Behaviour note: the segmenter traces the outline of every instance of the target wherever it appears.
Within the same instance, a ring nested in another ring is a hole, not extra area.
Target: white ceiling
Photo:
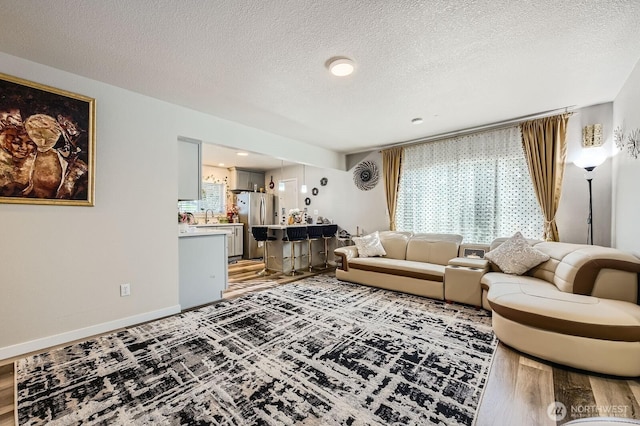
[[[233,167],[262,171],[272,170],[292,165],[296,163],[249,151],[231,148],[208,143],[202,145],[202,161],[204,165],[226,168]],[[239,156],[238,152],[249,154],[245,156]]]
[[[451,1],[439,0],[190,0],[63,0],[49,1],[1,0],[0,51],[294,139],[346,154],[564,107],[579,107],[612,101],[640,57],[640,0],[543,0],[532,2],[505,0]],[[331,76],[325,66],[329,57],[346,56],[357,62],[354,75],[341,79]],[[422,125],[409,124],[414,116],[425,119]]]

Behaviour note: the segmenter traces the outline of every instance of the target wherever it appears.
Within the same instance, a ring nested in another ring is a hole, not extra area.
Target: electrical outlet
[[[121,297],[130,296],[131,292],[131,290],[130,283],[125,283],[120,285],[120,295]]]

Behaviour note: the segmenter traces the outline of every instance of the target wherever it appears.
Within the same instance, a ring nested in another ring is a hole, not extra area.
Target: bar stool
[[[308,251],[309,271],[312,272],[315,268],[313,267],[312,244],[313,241],[318,241],[322,239],[323,235],[323,226],[307,226],[308,234]],[[319,254],[323,252],[320,250]]]
[[[263,255],[264,269],[256,273],[258,275],[270,275],[271,273],[268,269],[268,242],[276,240],[276,237],[269,236],[268,231],[268,227],[264,226],[253,226],[251,229],[252,234],[254,239],[259,242],[261,241],[264,242],[264,251]]]
[[[291,259],[291,266],[292,268],[291,275],[300,275],[303,273],[296,270],[295,264],[295,260],[299,257],[304,257],[304,255],[296,256],[295,247],[297,243],[301,243],[307,240],[307,226],[288,226],[282,241],[291,242],[291,256],[288,258]]]
[[[325,268],[328,268],[328,243],[329,239],[334,238],[337,232],[338,228],[338,224],[330,224],[322,226],[322,231],[323,235],[322,236],[324,240],[324,246],[325,264]]]

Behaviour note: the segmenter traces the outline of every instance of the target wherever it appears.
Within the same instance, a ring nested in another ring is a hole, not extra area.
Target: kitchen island
[[[272,241],[269,241],[267,265],[268,270],[286,273],[291,273],[293,269],[293,263],[291,257],[291,242],[284,240],[286,233],[286,229],[290,227],[322,227],[327,225],[317,224],[299,225],[266,225],[269,230],[269,235],[276,238]],[[311,242],[311,248],[309,251],[309,241],[306,240],[296,243],[295,251],[296,255],[295,264],[296,271],[309,271],[309,252],[311,252],[311,266],[317,269],[323,269],[325,265],[324,242],[324,238],[320,238]],[[335,238],[330,238],[328,246],[328,262],[334,262],[333,250],[335,247]]]
[[[188,228],[187,232],[178,232],[179,248],[179,298],[181,309],[184,310],[216,301],[222,299],[222,293],[227,287],[228,278],[227,265],[227,238],[231,231],[214,228],[193,228]]]

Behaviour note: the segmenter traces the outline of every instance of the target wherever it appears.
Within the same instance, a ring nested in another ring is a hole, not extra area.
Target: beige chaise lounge
[[[638,303],[638,274],[640,270],[640,260],[632,255],[615,249],[597,246],[551,242],[531,242],[532,247],[550,256],[549,260],[533,268],[523,275],[512,275],[494,271],[486,273],[481,280],[483,292],[483,307],[493,310],[492,322],[495,333],[502,342],[523,352],[551,361],[573,367],[606,374],[634,377],[640,376],[640,307]],[[490,248],[494,249],[505,240],[500,239],[493,242]]]

